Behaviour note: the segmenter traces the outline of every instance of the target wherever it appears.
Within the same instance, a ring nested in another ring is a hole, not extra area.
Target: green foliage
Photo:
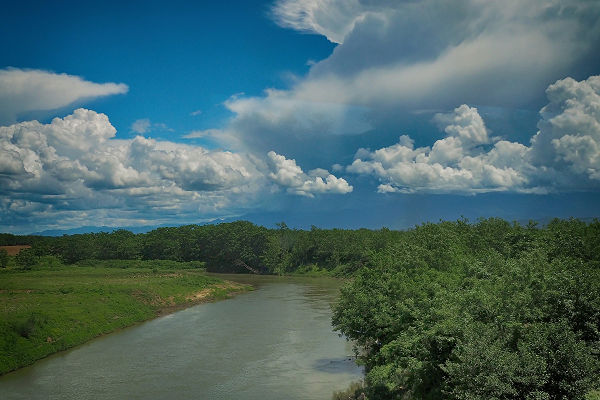
[[[364,400],[364,382],[353,382],[346,390],[334,392],[332,396],[332,400]]]
[[[19,320],[14,321],[14,329],[17,334],[23,338],[28,339],[42,330],[47,323],[47,317],[40,313],[36,312],[31,312],[26,316]]]
[[[319,277],[320,276],[328,276],[330,272],[323,268],[320,268],[318,265],[314,264],[310,264],[308,265],[304,265],[300,267],[294,271],[294,274],[299,275]]]
[[[158,270],[169,269],[190,269],[205,270],[205,263],[200,261],[181,262],[169,260],[100,260],[90,259],[88,260],[82,260],[77,262],[76,265],[82,267],[105,268],[136,269],[154,269]]]
[[[9,259],[8,252],[4,249],[0,249],[0,267],[2,268],[6,268],[8,265]]]
[[[38,262],[38,258],[32,249],[22,249],[15,257],[16,264],[23,269],[30,269]]]
[[[588,392],[585,396],[585,400],[600,400],[600,390],[595,390]]]
[[[350,276],[368,263],[371,252],[385,248],[403,237],[406,233],[385,229],[374,231],[364,229],[356,230],[326,230],[314,228],[309,231],[291,229],[284,223],[277,224],[278,229],[270,230],[245,221],[212,225],[190,225],[178,227],[159,228],[145,234],[134,234],[126,230],[55,237],[0,235],[0,243],[11,244],[31,244],[34,256],[55,255],[68,264],[80,263],[86,260],[129,260],[133,262],[141,260],[164,260],[178,262],[203,261],[208,271],[247,273],[251,272],[246,266],[262,273],[289,274],[313,265],[325,274],[340,276]]]
[[[64,265],[60,257],[52,255],[45,255],[39,257],[36,264],[36,268],[43,269],[54,269],[62,267]]]
[[[582,399],[597,390],[600,376],[600,270],[597,263],[598,222],[587,225],[575,220],[553,222],[545,229],[507,224],[500,220],[483,220],[474,225],[466,225],[462,222],[425,225],[414,230],[404,240],[374,253],[370,258],[370,268],[360,270],[355,277],[342,291],[333,316],[333,326],[355,342],[361,360],[366,368],[366,392],[368,399]]]

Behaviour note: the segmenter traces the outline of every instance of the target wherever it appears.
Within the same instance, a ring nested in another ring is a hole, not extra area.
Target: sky
[[[3,4],[3,22],[0,26],[0,232],[27,233],[92,226],[115,227],[149,227],[246,219],[270,227],[281,220],[293,227],[403,229],[426,222],[494,217],[522,222],[560,217],[592,218],[600,216],[600,2],[588,0],[507,0],[499,3],[480,0],[287,0],[208,2],[201,1],[55,2],[25,1]]]

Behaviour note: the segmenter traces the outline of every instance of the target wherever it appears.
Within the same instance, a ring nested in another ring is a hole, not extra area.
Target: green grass
[[[205,263],[200,261],[182,262],[167,260],[95,260],[84,260],[77,262],[77,266],[92,267],[119,268],[125,269],[130,268],[147,268],[170,269],[194,269],[205,270]]]
[[[203,301],[225,298],[235,291],[240,291],[243,287],[230,285],[217,278],[205,276],[202,271],[185,269],[151,269],[69,266],[62,266],[55,268],[35,268],[31,270],[0,269],[0,374],[28,365],[48,355],[83,343],[95,337],[154,317],[162,313]],[[204,294],[198,298],[190,298],[200,292]]]

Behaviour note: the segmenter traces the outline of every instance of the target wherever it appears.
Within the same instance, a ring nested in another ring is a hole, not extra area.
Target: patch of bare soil
[[[212,301],[215,299],[214,295],[217,289],[230,290],[227,295],[229,298],[246,290],[247,286],[235,282],[225,281],[224,283],[216,285],[210,288],[205,288],[186,297],[186,301],[178,304],[175,302],[173,297],[169,297],[166,302],[163,300],[160,305],[161,306],[157,313],[160,316],[169,314],[191,306]]]

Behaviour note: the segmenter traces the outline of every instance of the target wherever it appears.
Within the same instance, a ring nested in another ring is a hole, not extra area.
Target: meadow
[[[236,292],[247,289],[243,286],[204,275],[203,270],[191,269],[183,262],[178,270],[170,262],[167,268],[160,268],[161,263],[144,263],[145,268],[128,268],[132,263],[114,261],[110,264],[105,262],[100,266],[73,266],[53,265],[52,269],[37,265],[28,270],[13,268],[0,269],[0,375],[30,364],[53,353],[79,345],[93,338],[197,303],[226,298]]]

